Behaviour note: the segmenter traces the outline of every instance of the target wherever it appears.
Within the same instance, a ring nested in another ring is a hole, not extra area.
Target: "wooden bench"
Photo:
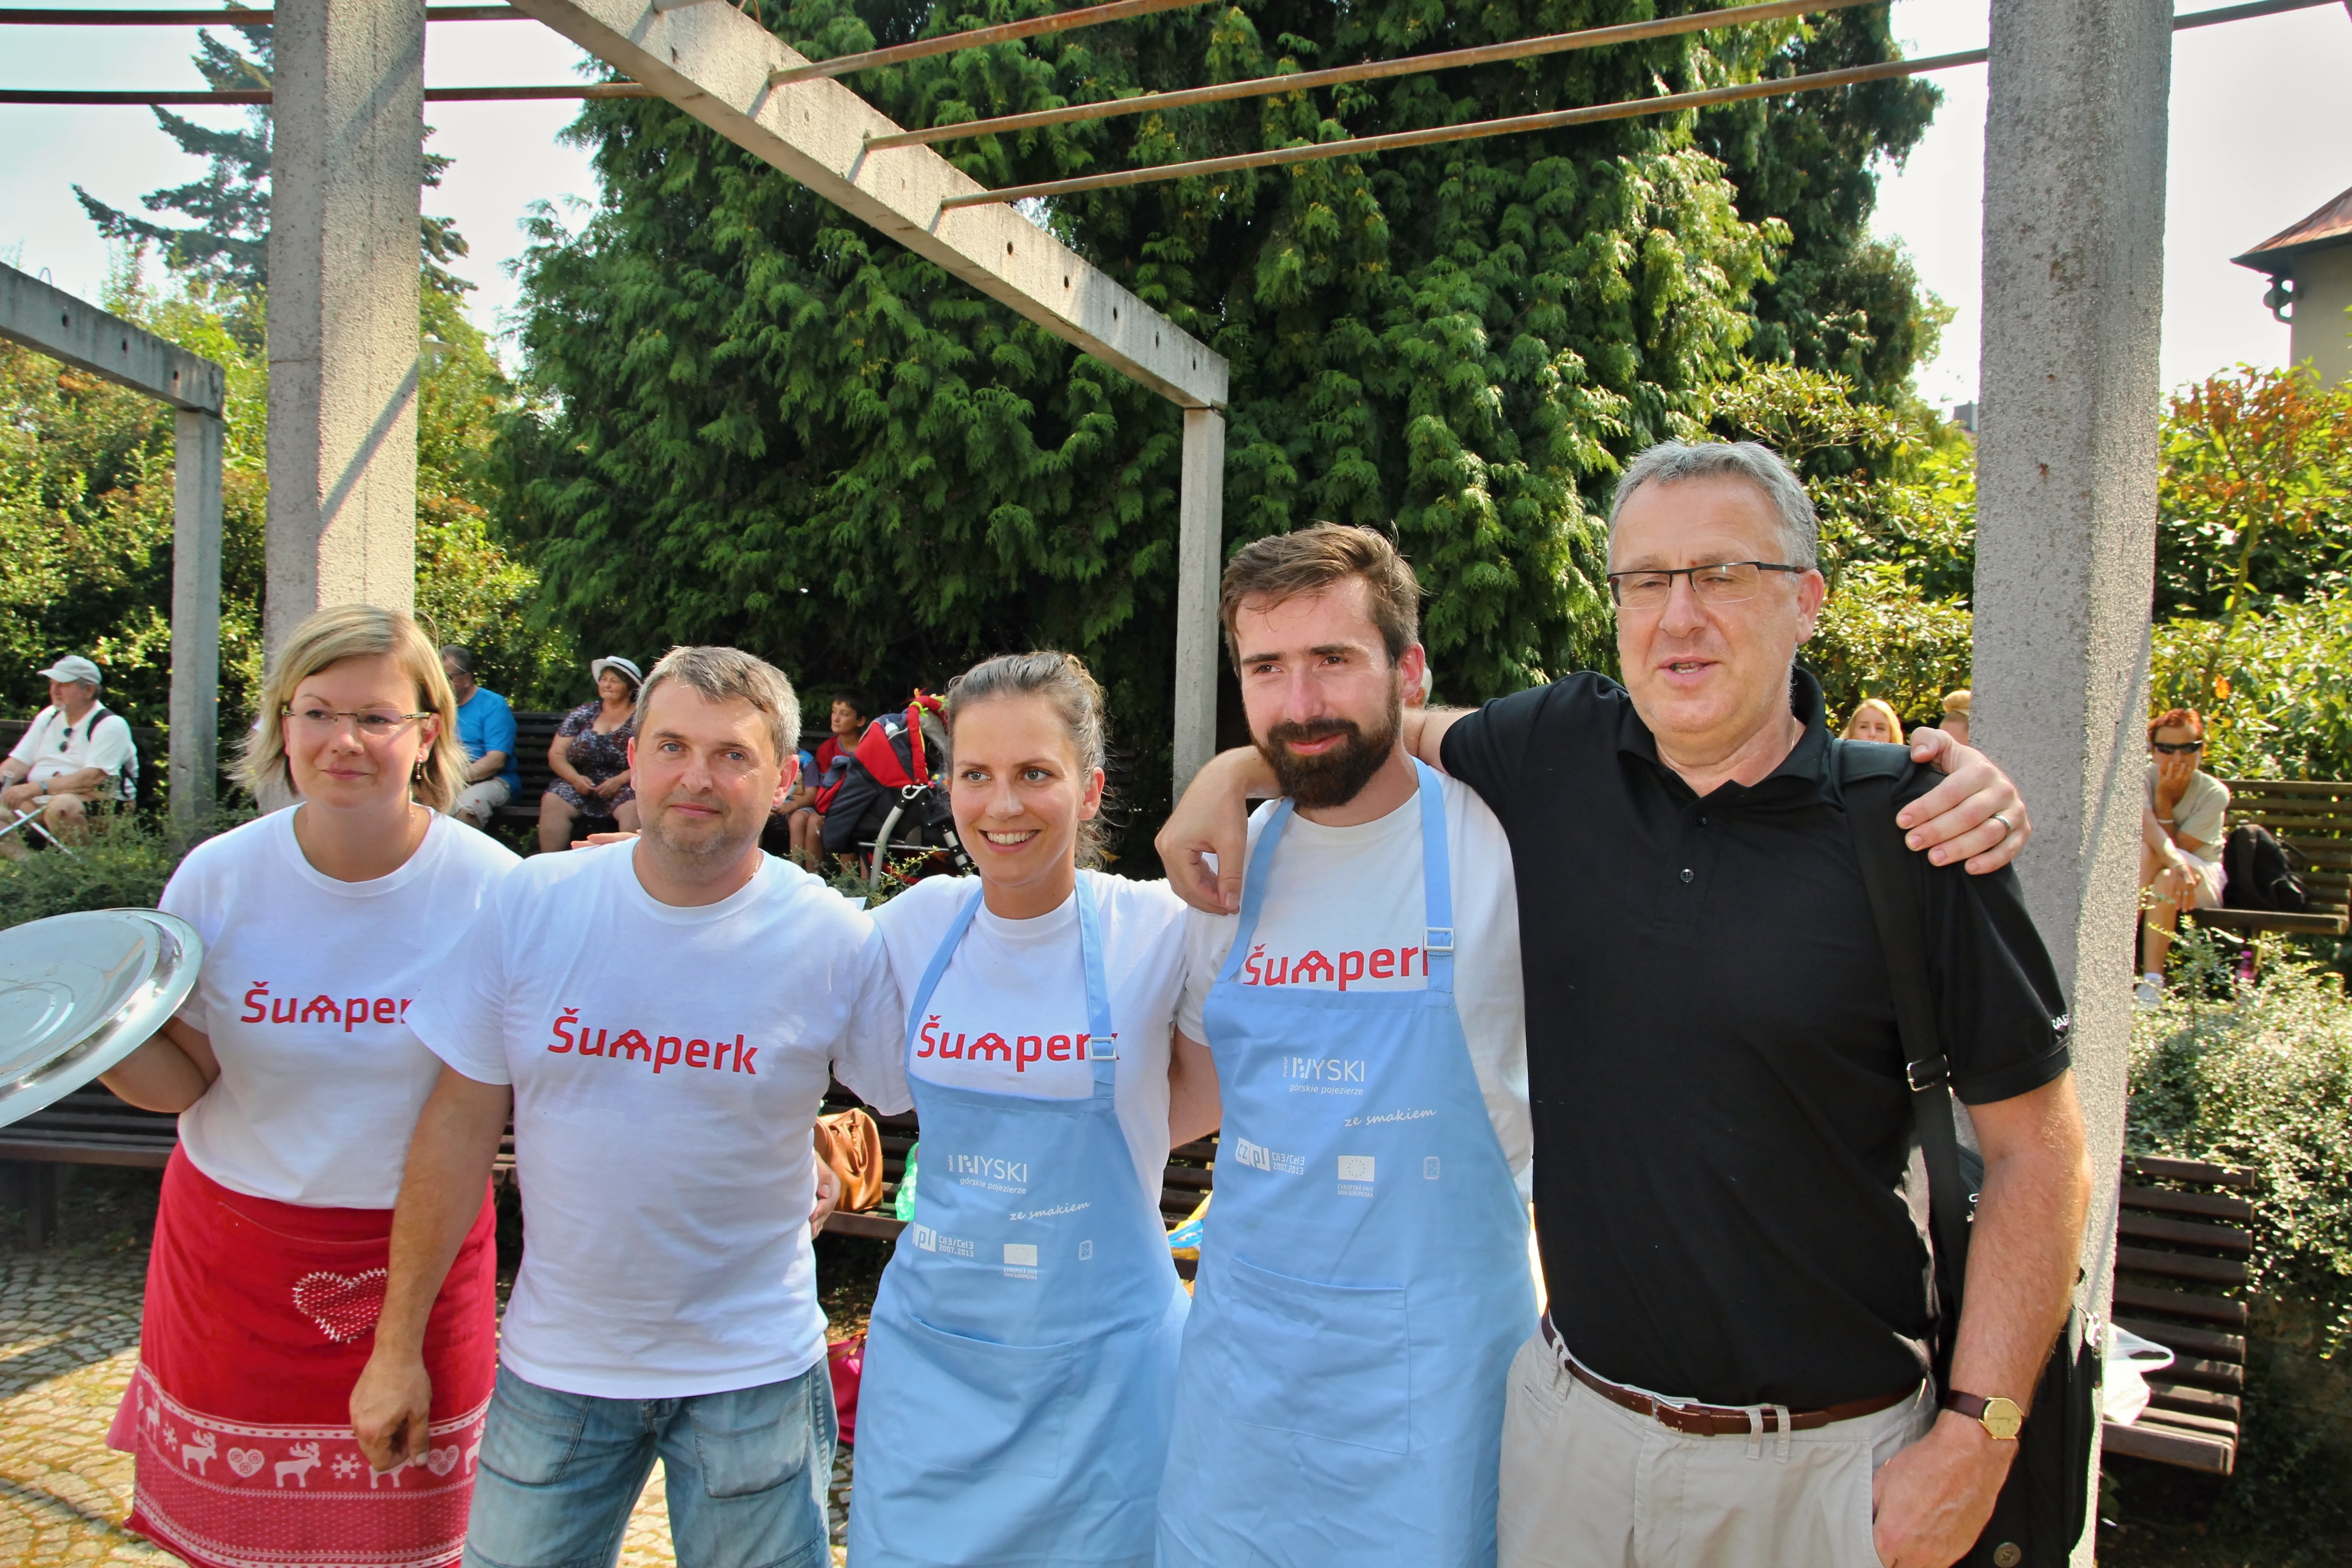
[[[2302,858],[2301,876],[2311,900],[2306,913],[2224,909],[2190,911],[2189,918],[2201,925],[2239,932],[2343,936],[2347,931],[2347,912],[2352,912],[2352,781],[2224,780],[2231,794],[2230,825],[2260,824]]]
[[[2136,1423],[2103,1425],[2105,1451],[2218,1475],[2232,1471],[2242,1415],[2249,1310],[2242,1298],[2252,1246],[2253,1173],[2243,1168],[2143,1155],[2124,1159],[2113,1310],[2115,1325],[2172,1349],[2177,1358],[2170,1368],[2148,1377],[2152,1401]]]
[[[92,1084],[0,1131],[0,1169],[11,1177],[13,1205],[23,1211],[26,1245],[41,1247],[56,1234],[58,1165],[92,1164],[161,1170],[177,1144],[177,1114],[142,1110],[121,1100],[101,1085]],[[514,1165],[512,1126],[505,1131],[494,1168],[500,1182],[510,1179]]]
[[[893,1205],[903,1176],[908,1152],[919,1139],[918,1121],[912,1112],[887,1116],[870,1111],[879,1128],[884,1153],[884,1194],[874,1207],[862,1212],[837,1212],[826,1225],[826,1234],[893,1239],[906,1224],[893,1216]],[[1160,1206],[1164,1225],[1171,1229],[1191,1214],[1212,1187],[1211,1165],[1215,1156],[1217,1139],[1213,1136],[1171,1149],[1170,1162],[1163,1173]],[[824,1105],[827,1112],[838,1111],[862,1103],[836,1082]],[[1179,1273],[1188,1279],[1193,1276],[1193,1265],[1190,1259],[1178,1259]]]
[[[556,780],[547,758],[565,713],[518,710],[514,715],[518,726],[514,758],[519,773],[519,784],[508,802],[496,809],[491,819],[497,826],[537,827],[542,796]]]

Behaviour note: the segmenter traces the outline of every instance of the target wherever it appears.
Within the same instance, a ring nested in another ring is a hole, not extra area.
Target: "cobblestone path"
[[[173,1564],[178,1560],[119,1526],[131,1504],[131,1457],[106,1447],[106,1432],[135,1365],[145,1258],[143,1251],[98,1258],[44,1253],[0,1255],[0,1568],[79,1568],[84,1564]],[[658,1463],[634,1513],[620,1558],[621,1568],[665,1568],[674,1563]],[[835,1561],[846,1562],[840,1544],[848,1489],[848,1459],[845,1452],[833,1477]]]

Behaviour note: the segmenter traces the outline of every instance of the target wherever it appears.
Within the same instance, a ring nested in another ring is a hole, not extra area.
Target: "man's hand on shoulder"
[[[1906,844],[1916,851],[1926,851],[1931,862],[1942,866],[1964,859],[1970,875],[1985,875],[2011,863],[2032,837],[2032,824],[2013,782],[1979,752],[1958,742],[1944,731],[1922,727],[1911,739],[1912,758],[1948,775],[1932,790],[1897,814],[1897,825],[1906,830]]]
[[[1155,841],[1172,889],[1188,904],[1213,916],[1238,911],[1246,858],[1248,800],[1253,794],[1269,798],[1278,791],[1271,770],[1255,748],[1244,747],[1223,752],[1206,764],[1189,784]]]
[[[1945,1411],[1926,1437],[1897,1453],[1874,1477],[1874,1541],[1881,1561],[1890,1568],[1949,1568],[1974,1545],[1987,1525],[2017,1450],[2017,1443],[1995,1440],[1977,1421]]]

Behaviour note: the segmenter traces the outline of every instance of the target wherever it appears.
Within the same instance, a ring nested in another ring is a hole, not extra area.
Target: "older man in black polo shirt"
[[[1926,1241],[1906,1194],[1913,1127],[1890,984],[1835,784],[1819,686],[1793,663],[1825,596],[1811,506],[1788,467],[1762,447],[1668,444],[1628,468],[1612,514],[1611,563],[1625,686],[1586,673],[1464,712],[1408,715],[1406,744],[1479,792],[1510,837],[1520,906],[1538,1238],[1552,1304],[1513,1368],[1499,1528],[1505,1568],[1790,1564],[1813,1568],[1945,1568],[1978,1538],[2016,1447],[1967,1411],[1991,1398],[2030,1408],[2035,1378],[2066,1311],[2089,1187],[2056,979],[2005,865],[2025,835],[1998,790],[1955,804],[1958,780],[1928,801],[1924,768],[1896,791],[1915,847],[1932,847],[1925,928],[1957,1090],[1972,1110],[1987,1167],[1945,1412],[1928,1373],[1935,1322]],[[1213,765],[1160,841],[1180,889],[1205,906],[1230,899],[1187,870],[1204,848],[1240,867],[1234,796],[1254,771],[1238,755]]]

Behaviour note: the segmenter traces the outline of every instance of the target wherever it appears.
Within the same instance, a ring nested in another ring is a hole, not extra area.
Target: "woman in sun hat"
[[[565,849],[581,834],[635,830],[638,822],[631,786],[628,754],[642,674],[634,661],[621,656],[604,656],[590,662],[599,698],[569,711],[562,722],[548,758],[556,780],[542,795],[538,845],[542,853]]]

